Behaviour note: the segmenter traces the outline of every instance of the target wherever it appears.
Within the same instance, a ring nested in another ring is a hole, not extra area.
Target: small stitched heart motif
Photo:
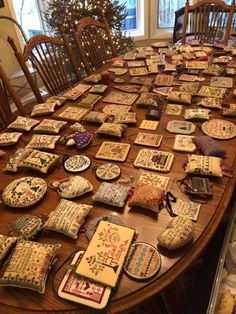
[[[84,131],[86,132],[80,132],[82,133],[76,132],[73,137],[73,138],[75,142],[77,148],[80,149],[84,148],[84,147],[88,146],[92,139],[92,134],[88,131]]]

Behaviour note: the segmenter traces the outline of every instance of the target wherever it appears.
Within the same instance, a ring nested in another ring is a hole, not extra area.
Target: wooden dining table
[[[78,174],[90,181],[93,186],[93,192],[84,195],[73,200],[77,203],[92,204],[93,206],[85,222],[85,227],[89,225],[93,219],[101,215],[118,215],[125,226],[134,228],[136,232],[136,241],[144,241],[156,247],[161,255],[161,267],[158,273],[152,278],[146,281],[140,281],[134,280],[122,272],[117,287],[113,289],[107,306],[102,310],[96,310],[83,305],[62,299],[57,294],[57,290],[70,262],[74,252],[80,249],[85,250],[89,243],[84,232],[86,228],[82,228],[78,235],[78,239],[72,239],[63,234],[47,230],[42,230],[33,241],[37,241],[41,243],[60,243],[61,247],[56,254],[57,258],[51,269],[47,280],[45,294],[40,294],[34,291],[13,287],[0,287],[0,313],[9,314],[42,312],[40,313],[127,313],[151,298],[159,294],[189,267],[205,249],[218,227],[227,210],[234,189],[236,173],[236,163],[235,156],[236,138],[228,140],[215,140],[226,152],[226,157],[222,163],[232,170],[231,176],[215,177],[209,178],[212,186],[213,197],[202,204],[197,222],[194,222],[194,237],[192,241],[183,247],[175,250],[167,250],[158,245],[157,236],[164,230],[171,218],[169,213],[164,207],[158,215],[145,209],[124,207],[120,209],[100,203],[93,203],[92,197],[102,182],[95,175],[96,167],[108,161],[94,158],[102,142],[106,140],[131,144],[131,148],[125,162],[116,162],[121,168],[121,176],[114,181],[126,185],[130,185],[137,176],[139,169],[132,165],[140,149],[149,147],[133,144],[139,131],[163,135],[163,139],[158,150],[174,153],[174,161],[170,171],[166,173],[157,173],[171,178],[170,190],[175,197],[189,198],[179,186],[177,180],[184,178],[186,174],[184,170],[188,154],[181,152],[173,152],[173,146],[175,135],[165,130],[169,120],[184,120],[183,115],[176,116],[165,113],[166,103],[163,108],[163,113],[157,129],[153,131],[139,129],[139,125],[146,116],[147,109],[136,107],[135,102],[130,110],[137,113],[137,125],[129,125],[121,139],[103,137],[95,133],[99,125],[81,122],[86,129],[93,133],[93,138],[90,145],[80,151],[75,147],[68,147],[57,143],[54,152],[60,156],[60,163],[47,174],[21,168],[16,173],[4,172],[4,167],[10,156],[20,147],[25,147],[32,137],[33,131],[24,133],[16,145],[4,148],[6,154],[0,161],[0,186],[3,190],[11,181],[24,176],[35,176],[44,178],[47,182],[63,179],[71,175],[63,168],[62,161],[64,155],[72,156],[78,154],[87,155],[91,160],[91,166],[86,170]],[[28,208],[11,208],[1,203],[0,208],[0,234],[8,234],[11,222],[22,215],[29,214],[45,217],[56,208],[60,200],[59,194],[54,190],[48,188],[45,197],[37,204]],[[115,74],[110,73],[109,87],[102,96],[107,95],[110,91],[115,90],[113,86],[118,84],[113,81]],[[219,118],[234,122],[234,120],[222,116],[222,111],[211,110],[211,118]],[[224,103],[234,103],[235,101],[232,96],[233,89],[229,89],[224,99]],[[194,122],[196,129],[194,136],[204,135],[201,129],[202,122]],[[107,104],[101,100],[94,106],[93,110],[101,111]],[[60,133],[60,135],[71,133],[70,122]],[[125,84],[129,84],[130,77],[128,73],[122,76],[125,80]],[[190,105],[183,105],[184,109],[197,107],[194,103]],[[82,99],[82,95],[78,100],[65,102],[76,104]],[[199,83],[204,85],[209,83],[210,78],[206,76],[206,81]],[[101,71],[111,67],[111,61]],[[178,90],[179,86],[174,84],[174,90]],[[46,117],[35,117],[42,120]],[[174,76],[176,82],[179,76]]]

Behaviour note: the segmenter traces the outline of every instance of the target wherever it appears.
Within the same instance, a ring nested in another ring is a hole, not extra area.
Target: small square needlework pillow
[[[39,171],[42,173],[47,173],[49,169],[56,161],[59,157],[58,155],[50,153],[38,151],[39,150],[33,150],[24,160],[20,162],[19,166],[22,167],[34,169]]]
[[[190,93],[186,92],[172,91],[172,93],[171,91],[167,97],[167,100],[170,102],[174,103],[191,104],[192,96]]]
[[[136,103],[137,106],[140,107],[150,107],[148,106],[156,107],[159,105],[157,104],[158,96],[156,94],[152,93],[142,93]]]
[[[12,155],[10,157],[8,162],[7,162],[4,170],[8,171],[17,172],[19,164],[32,152],[32,149],[20,148],[18,148],[16,152]]]
[[[87,122],[96,123],[104,123],[107,119],[110,116],[107,114],[102,112],[96,111],[90,111],[82,120]]]
[[[46,100],[46,103],[55,103],[56,106],[59,107],[64,103],[65,103],[66,99],[65,97],[61,96],[52,96]]]
[[[33,134],[31,141],[27,144],[26,148],[39,149],[46,149],[44,150],[54,149],[56,144],[60,137],[61,136],[55,135],[41,135],[35,134],[34,136]]]
[[[130,187],[124,187],[117,184],[113,184],[105,182],[103,182],[93,197],[92,196],[93,201],[96,201],[115,206],[119,207],[123,207],[128,196]]]
[[[221,166],[222,159],[217,157],[206,156],[196,155],[193,154],[188,156],[188,162],[186,167],[185,172],[189,173],[205,175],[221,177],[223,176]]]
[[[137,122],[136,113],[134,112],[129,112],[123,115],[116,115],[115,114],[113,123],[114,123],[123,124],[121,123],[128,124],[135,124]]]
[[[144,208],[154,212],[157,213],[159,212],[159,206],[162,198],[163,192],[164,191],[160,189],[149,184],[143,183],[145,182],[139,181],[136,186],[133,194],[131,198],[128,202],[128,205],[132,207],[132,206],[136,206]]]
[[[209,112],[210,114],[210,110],[208,109],[204,109],[199,108],[195,109],[189,109],[185,110],[184,117],[187,120],[208,120],[210,119]]]
[[[33,131],[34,131],[51,134],[57,134],[60,132],[61,128],[62,128],[68,123],[65,121],[59,121],[51,119],[44,119],[44,120],[40,122],[40,124],[35,127]]]
[[[15,249],[0,279],[0,286],[12,286],[29,289],[36,291],[40,293],[44,293],[47,276],[52,263],[54,259],[55,252],[60,246],[60,244],[48,244],[38,243],[30,241],[20,240],[17,244]]]
[[[95,132],[95,133],[103,135],[107,135],[117,137],[122,137],[123,133],[127,126],[124,124],[107,123],[103,123]]]
[[[63,233],[68,236],[76,239],[79,230],[81,226],[85,221],[85,218],[88,214],[92,207],[91,205],[81,204],[77,204],[71,201],[66,200],[62,199],[55,210],[51,212],[48,219],[44,225],[43,229],[53,230],[60,233]]]
[[[29,131],[35,126],[41,122],[38,120],[33,119],[25,117],[19,116],[18,116],[15,121],[13,121],[9,126],[8,124],[8,128],[15,129],[21,131]]]
[[[23,133],[19,132],[9,132],[7,133],[1,133],[0,136],[0,146],[9,146],[17,143],[20,137]]]
[[[16,241],[17,241],[17,237],[11,237],[3,235],[0,235],[0,265],[9,251],[13,246]]]
[[[31,116],[36,116],[45,115],[53,113],[56,105],[56,103],[52,103],[50,102],[48,103],[43,103],[35,105],[34,105],[33,109],[31,113]]]

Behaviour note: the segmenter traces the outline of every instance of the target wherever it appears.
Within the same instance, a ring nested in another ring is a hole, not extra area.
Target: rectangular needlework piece
[[[104,141],[100,147],[95,157],[99,159],[103,159],[117,161],[121,161],[121,162],[125,161],[127,156],[130,149],[130,144],[124,143],[112,142]]]
[[[134,230],[126,227],[110,223],[102,220],[99,224],[94,235],[77,268],[76,273],[83,276],[104,284],[113,287],[115,287],[118,281],[122,268],[126,256],[132,240],[134,235]]]

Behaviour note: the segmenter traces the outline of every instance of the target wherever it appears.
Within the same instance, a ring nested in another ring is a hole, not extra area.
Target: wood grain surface
[[[33,291],[11,287],[0,287],[0,313],[32,313],[36,312],[49,313],[125,313],[157,294],[188,268],[205,248],[217,228],[225,213],[233,191],[236,176],[235,157],[236,138],[225,141],[216,140],[227,153],[224,163],[234,169],[233,178],[211,178],[213,197],[205,204],[201,208],[198,220],[195,224],[194,240],[184,247],[171,252],[157,246],[157,236],[166,226],[171,218],[165,209],[161,210],[157,218],[153,213],[143,209],[117,209],[110,206],[96,203],[86,219],[86,226],[98,215],[117,213],[121,218],[125,225],[134,228],[138,235],[137,240],[144,241],[158,247],[162,260],[162,265],[158,274],[151,280],[144,282],[134,281],[122,273],[117,288],[113,290],[107,306],[104,310],[97,311],[87,307],[61,299],[57,295],[55,291],[60,283],[66,271],[65,265],[54,275],[56,271],[74,251],[80,248],[85,249],[88,245],[88,241],[84,233],[80,232],[77,241],[62,234],[47,230],[42,231],[35,240],[44,243],[62,243],[57,255],[58,259],[52,267],[47,281],[45,293],[41,295]],[[137,113],[137,126],[129,126],[121,140],[104,137],[94,134],[92,141],[88,147],[80,151],[73,147],[67,147],[57,144],[54,152],[60,155],[61,159],[66,155],[84,154],[90,157],[92,161],[90,168],[80,174],[91,182],[94,188],[94,193],[102,182],[96,178],[94,168],[107,161],[95,159],[96,154],[104,139],[132,144],[126,162],[118,162],[122,172],[121,177],[114,182],[137,175],[138,169],[132,165],[140,149],[148,147],[135,145],[134,140],[138,132],[147,132],[138,128],[145,115],[146,109],[136,108],[135,103],[131,110]],[[56,207],[60,200],[59,194],[49,188],[46,195],[39,203],[32,207],[25,209],[14,209],[1,204],[0,209],[0,234],[7,234],[10,222],[20,216],[26,214],[48,215]],[[3,171],[5,163],[18,147],[25,147],[30,140],[33,133],[32,131],[23,135],[17,145],[4,149],[7,153],[0,161],[0,187],[3,188],[13,180],[27,175],[43,177],[48,182],[53,180],[66,178],[72,174],[65,171],[63,166],[56,168],[46,175],[32,170],[21,169],[16,173],[7,173]],[[174,152],[175,156],[174,162],[170,172],[162,174],[174,178],[170,191],[176,196],[186,198],[186,195],[181,192],[175,181],[186,176],[183,167],[187,159],[187,153]],[[175,135],[166,131],[166,123],[171,120],[184,120],[183,116],[167,115],[163,113],[160,123],[156,131],[146,131],[163,135],[163,140],[159,149],[165,151],[172,152]],[[73,200],[78,203],[92,204],[91,193]],[[98,126],[82,122],[85,127],[93,133]],[[211,111],[211,118],[223,118],[220,111]],[[95,106],[95,110],[101,110],[106,104],[100,100]],[[202,123],[196,122],[197,128],[194,135],[203,135],[200,127]],[[226,103],[235,102],[228,93],[225,98]],[[112,85],[118,85],[111,81],[110,86],[104,95],[113,90]],[[68,125],[60,134],[71,132]],[[129,80],[129,76],[125,75],[126,84]],[[116,77],[111,72],[111,78]],[[207,81],[199,83],[205,85]],[[191,108],[196,106],[191,104]]]

